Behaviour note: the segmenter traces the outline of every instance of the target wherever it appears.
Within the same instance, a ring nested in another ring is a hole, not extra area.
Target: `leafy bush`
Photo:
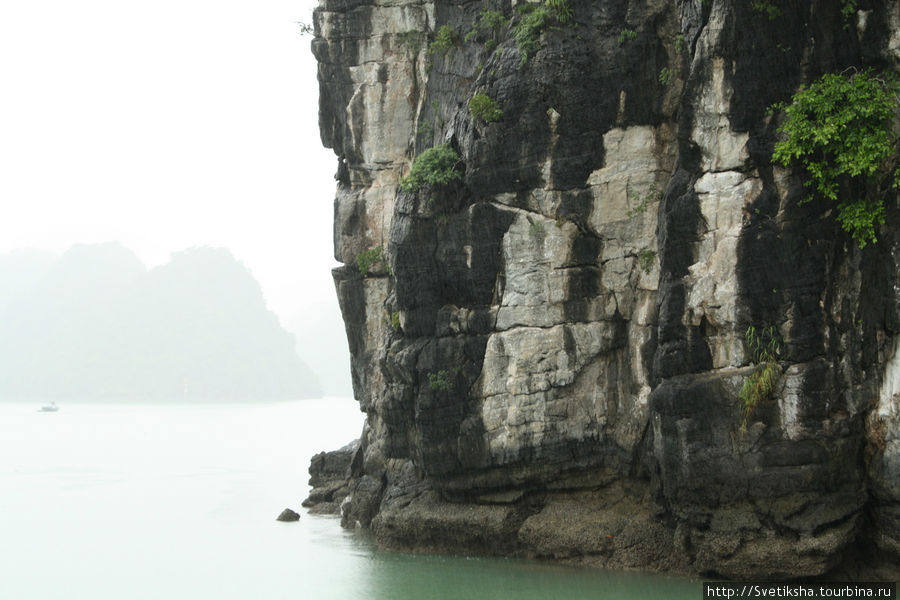
[[[638,254],[638,260],[641,270],[648,274],[651,272],[656,258],[656,252],[647,248],[643,248]]]
[[[620,32],[618,39],[618,44],[621,45],[628,41],[636,39],[637,35],[636,31],[627,28],[623,28]]]
[[[544,29],[552,19],[551,11],[543,4],[537,5],[528,3],[519,6],[521,17],[514,29],[514,36],[520,56],[520,66],[524,65],[530,56],[540,48],[539,39]]]
[[[450,25],[444,25],[439,28],[433,41],[429,44],[428,51],[429,54],[445,54],[451,50],[455,49],[458,43],[458,37],[456,31]]]
[[[740,431],[745,432],[748,424],[759,404],[771,395],[781,375],[781,369],[777,361],[781,348],[780,338],[772,325],[768,327],[760,333],[753,325],[747,327],[745,335],[746,346],[750,354],[751,362],[761,366],[743,382],[739,395],[742,405],[743,416]]]
[[[561,24],[569,23],[572,19],[574,14],[569,0],[547,0],[539,4],[527,3],[519,5],[520,21],[514,26],[514,36],[520,56],[520,67],[527,63],[528,58],[540,48],[539,39],[545,28],[555,21]]]
[[[383,260],[383,247],[379,246],[362,252],[356,255],[356,260],[359,273],[363,275],[367,275],[373,265]]]
[[[465,41],[470,41],[475,38],[480,34],[489,34],[494,37],[498,36],[503,28],[508,22],[508,18],[504,16],[502,12],[487,9],[483,9],[479,14],[473,28],[465,37]],[[495,40],[490,40],[496,42]]]
[[[837,219],[861,248],[876,240],[875,226],[885,222],[885,209],[881,195],[882,187],[887,184],[895,188],[900,186],[900,171],[897,167],[897,136],[891,127],[897,111],[900,86],[892,77],[879,77],[869,71],[835,74],[827,74],[808,87],[801,88],[784,109],[786,119],[778,131],[787,137],[774,145],[773,161],[785,166],[798,159],[812,178],[806,184],[828,200],[837,204]],[[855,182],[854,189],[866,189],[866,184],[875,185],[877,192],[851,195],[840,193],[841,181]]]
[[[424,151],[414,160],[408,175],[400,181],[400,186],[403,191],[412,193],[416,192],[426,185],[435,187],[446,185],[455,180],[461,179],[462,175],[456,168],[460,160],[460,155],[448,144],[442,144]]]
[[[673,80],[676,74],[675,70],[671,69],[667,67],[665,67],[660,70],[658,77],[659,82],[666,87]]]
[[[847,19],[856,12],[857,6],[857,0],[842,0],[841,12]]]
[[[503,112],[492,98],[486,94],[480,92],[475,94],[468,104],[470,114],[475,118],[487,123],[492,122],[496,122],[502,118]]]
[[[430,389],[434,391],[449,391],[453,389],[454,383],[452,379],[453,373],[447,370],[441,370],[439,371],[428,374],[429,384]]]
[[[573,19],[574,13],[569,0],[544,0],[544,4],[552,11],[557,21],[562,24],[567,24]]]
[[[642,197],[640,194],[633,192],[628,192],[627,195],[628,200],[637,204],[633,207],[628,209],[626,213],[627,217],[630,218],[642,214],[647,210],[649,202],[654,202],[660,199],[661,194],[658,191],[655,184],[651,184],[646,193]]]
[[[478,27],[495,31],[497,31],[506,25],[508,19],[501,12],[485,9],[479,14]]]

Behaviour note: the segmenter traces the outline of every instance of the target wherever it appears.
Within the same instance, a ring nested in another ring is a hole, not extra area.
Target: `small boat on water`
[[[56,404],[55,401],[51,401],[48,405],[44,405],[40,408],[40,412],[55,412],[59,410],[59,408]]]

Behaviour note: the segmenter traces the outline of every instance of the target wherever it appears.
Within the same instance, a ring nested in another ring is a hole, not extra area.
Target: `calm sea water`
[[[269,404],[157,405],[66,404],[56,413],[40,413],[33,404],[0,404],[0,600],[156,600],[383,599],[387,600],[498,599],[700,598],[700,582],[662,576],[574,569],[516,560],[457,557],[415,556],[377,551],[366,533],[342,530],[335,518],[304,515],[298,523],[279,523],[274,519],[285,506],[296,509],[308,490],[306,469],[312,453],[341,446],[359,435],[363,419],[352,400],[334,398]]]

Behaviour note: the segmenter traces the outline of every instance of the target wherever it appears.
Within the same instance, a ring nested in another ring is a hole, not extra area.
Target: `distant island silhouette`
[[[59,257],[40,252],[18,251],[0,256],[0,400],[40,399],[233,401],[317,397],[321,392],[315,375],[297,357],[294,336],[283,329],[275,315],[266,307],[261,288],[248,269],[225,248],[197,247],[173,254],[169,263],[148,270],[133,252],[118,243],[76,245]]]

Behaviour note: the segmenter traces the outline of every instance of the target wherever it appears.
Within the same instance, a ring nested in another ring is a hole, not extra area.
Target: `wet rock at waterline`
[[[292,522],[300,520],[300,515],[291,509],[286,507],[279,515],[276,520],[283,522]]]

